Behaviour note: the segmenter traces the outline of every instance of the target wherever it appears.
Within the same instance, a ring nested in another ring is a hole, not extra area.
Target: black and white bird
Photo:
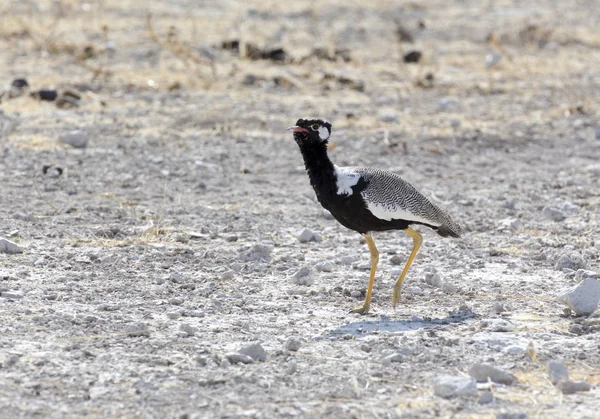
[[[293,131],[294,138],[300,149],[311,184],[321,205],[331,213],[342,225],[363,235],[369,247],[371,259],[371,268],[366,297],[363,305],[351,311],[362,314],[367,314],[370,306],[375,275],[379,258],[379,254],[372,237],[374,231],[403,230],[413,238],[413,248],[404,268],[394,286],[392,302],[394,306],[399,302],[401,286],[422,242],[422,236],[409,226],[416,224],[424,225],[433,229],[441,236],[459,238],[462,229],[447,213],[432,203],[412,185],[396,174],[376,168],[366,167],[339,167],[333,164],[326,153],[332,126],[326,120],[311,118],[302,118],[297,121],[295,126],[287,128]]]

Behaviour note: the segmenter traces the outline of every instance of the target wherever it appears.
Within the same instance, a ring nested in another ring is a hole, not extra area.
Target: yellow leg
[[[402,284],[411,265],[421,245],[423,240],[421,235],[417,231],[407,228],[405,232],[411,236],[413,240],[413,247],[412,251],[400,276],[396,282],[393,288],[393,297],[392,301],[394,308],[400,299],[400,292]]]
[[[370,252],[371,267],[369,280],[366,297],[363,306],[356,308],[350,312],[358,313],[363,315],[367,314],[369,310],[376,271],[379,259],[379,253],[372,238],[370,234],[366,234],[364,237],[368,245]]]

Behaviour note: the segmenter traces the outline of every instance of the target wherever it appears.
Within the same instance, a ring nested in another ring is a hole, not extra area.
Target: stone
[[[404,355],[398,352],[395,352],[384,357],[383,359],[383,363],[402,363],[406,360],[405,359]]]
[[[262,346],[259,342],[253,342],[242,346],[238,352],[242,354],[250,356],[252,359],[257,360],[262,362],[266,361],[266,352]]]
[[[423,292],[421,288],[417,286],[409,286],[405,288],[406,293],[414,295],[421,295]]]
[[[566,269],[570,269],[576,271],[579,269],[586,269],[587,265],[586,261],[580,253],[576,251],[566,251],[560,256],[555,265],[555,269],[560,270]]]
[[[304,243],[310,242],[312,241],[316,241],[316,237],[315,233],[311,230],[307,228],[302,229],[297,235],[299,242]]]
[[[88,146],[89,139],[89,135],[85,131],[81,130],[74,130],[60,136],[59,141],[65,144],[67,144],[75,148],[83,149]]]
[[[561,381],[569,381],[569,376],[567,368],[562,362],[553,360],[549,362],[548,361],[547,370],[551,382],[555,385]]]
[[[554,206],[546,205],[542,210],[542,214],[548,219],[553,221],[558,222],[562,221],[566,219],[566,215],[558,208]]]
[[[4,238],[0,238],[0,252],[10,254],[18,254],[23,252],[23,247],[22,247],[15,243],[9,240]]]
[[[1,293],[1,296],[8,299],[14,299],[12,300],[18,299],[22,299],[24,295],[23,294],[22,292],[16,291],[5,291]]]
[[[194,336],[196,331],[192,326],[187,323],[181,323],[179,330],[183,332],[189,336]]]
[[[316,264],[315,267],[316,270],[322,272],[332,272],[334,268],[334,266],[331,262],[327,261],[323,261]]]
[[[142,336],[149,337],[150,333],[148,325],[144,323],[140,322],[135,322],[137,323],[132,323],[127,325],[125,328],[125,332],[128,336],[133,337],[137,337]]]
[[[303,285],[308,286],[313,284],[313,275],[311,270],[309,266],[304,266],[301,268],[292,275],[293,282],[298,285]]]
[[[500,351],[507,354],[516,355],[524,354],[527,352],[529,344],[532,340],[506,332],[491,332],[485,331],[476,333],[472,337],[473,343],[477,346],[482,346],[494,350]]]
[[[522,412],[514,413],[503,412],[501,413],[497,413],[495,417],[497,419],[528,419],[528,417],[527,413]]]
[[[480,324],[482,329],[492,332],[512,332],[516,329],[514,325],[508,321],[503,319],[497,319],[493,318],[491,319],[483,319]]]
[[[472,377],[456,376],[443,375],[436,378],[434,384],[434,394],[439,397],[446,398],[451,398],[465,396],[473,396],[477,395],[477,388],[476,381]]]
[[[285,345],[285,349],[290,352],[296,352],[300,349],[301,345],[301,341],[299,339],[295,338],[290,338],[286,341]]]
[[[264,244],[259,243],[253,246],[248,250],[241,253],[240,258],[243,261],[259,261],[268,262],[272,259],[270,255],[272,248]]]
[[[235,352],[231,352],[226,354],[225,355],[226,360],[230,362],[228,363],[235,364],[240,364],[238,363],[246,364],[250,364],[254,362],[253,358],[247,355]]]
[[[488,390],[484,390],[481,394],[478,400],[478,403],[481,404],[488,404],[494,401],[494,397],[492,392]]]
[[[224,280],[230,280],[234,278],[235,274],[236,273],[232,270],[227,270],[221,274],[221,279]]]
[[[477,363],[470,368],[468,372],[470,376],[474,378],[478,382],[488,382],[488,379],[495,383],[507,385],[511,385],[517,381],[517,377],[505,371],[490,364],[484,363]]]
[[[429,285],[435,288],[440,288],[442,285],[442,279],[440,275],[436,273],[427,273],[425,276],[425,282]]]
[[[569,380],[565,381],[560,381],[557,386],[561,390],[563,394],[572,394],[578,392],[590,391],[592,387],[590,384],[585,381],[572,381]]]
[[[593,314],[597,309],[600,301],[600,281],[594,278],[586,278],[577,285],[556,297],[557,301],[564,303],[573,311],[580,316]]]

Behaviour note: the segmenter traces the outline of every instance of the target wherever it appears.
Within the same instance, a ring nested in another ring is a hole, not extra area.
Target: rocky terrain
[[[219,2],[163,1],[141,7],[140,2],[8,1],[0,5],[0,221],[0,401],[3,417],[207,417],[345,417],[594,418],[600,408],[600,227],[600,31],[600,10],[583,1],[414,2],[406,1]],[[322,211],[310,187],[297,146],[286,128],[307,115],[323,116],[333,124],[331,159],[339,165],[369,165],[395,171],[455,217],[465,230],[462,239],[444,239],[423,227],[424,244],[404,284],[401,305],[391,307],[391,289],[412,247],[410,237],[399,231],[374,235],[381,254],[370,315],[349,314],[364,298],[370,265],[366,242]]]

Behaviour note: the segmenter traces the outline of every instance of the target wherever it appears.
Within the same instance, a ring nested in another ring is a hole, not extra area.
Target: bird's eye
[[[311,125],[311,129],[314,131],[318,131],[320,127],[320,125],[315,123],[316,124]]]

